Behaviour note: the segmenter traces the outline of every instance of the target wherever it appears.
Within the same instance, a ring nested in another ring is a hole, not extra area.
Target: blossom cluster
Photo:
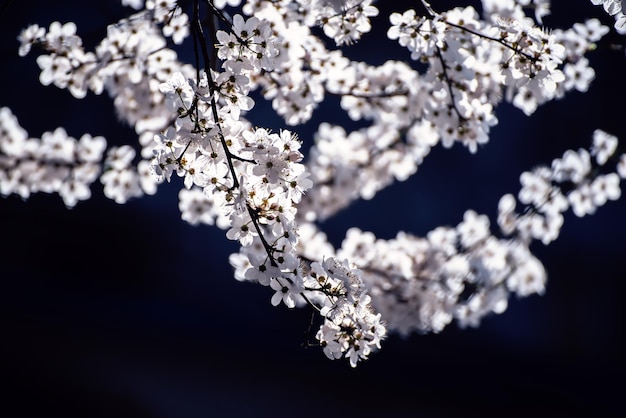
[[[136,155],[136,151],[129,145],[124,145],[117,147],[112,147],[108,150],[100,180],[104,187],[104,195],[119,204],[126,203],[129,199],[142,196],[144,193],[150,195],[155,194],[157,189],[157,185],[160,181],[155,181],[149,162],[145,160],[140,161],[135,168],[133,164]]]
[[[315,145],[310,152],[310,165],[315,187],[304,200],[300,210],[309,220],[328,218],[357,198],[371,198],[380,190],[396,180],[402,181],[414,174],[431,149],[438,144],[449,147],[460,141],[473,153],[488,141],[491,127],[497,124],[495,110],[504,97],[529,115],[548,100],[560,98],[573,89],[585,92],[596,75],[585,55],[610,30],[596,19],[589,19],[566,30],[556,30],[549,34],[535,26],[522,10],[522,2],[486,2],[484,11],[487,15],[483,20],[472,7],[458,8],[432,16],[419,16],[415,10],[391,14],[388,36],[408,48],[413,59],[428,66],[422,74],[403,62],[388,61],[379,66],[351,62],[340,55],[331,58],[331,69],[341,69],[341,78],[334,76],[325,79],[325,91],[341,96],[341,106],[353,120],[368,120],[372,124],[357,131],[346,133],[343,127],[321,124],[316,135]],[[338,187],[347,191],[339,196],[333,191]]]
[[[370,291],[373,307],[384,317],[389,332],[407,335],[413,332],[439,332],[454,319],[462,326],[477,326],[485,315],[505,311],[511,293],[520,296],[544,293],[547,274],[542,264],[530,251],[532,240],[538,240],[547,245],[557,238],[564,221],[563,213],[570,207],[576,216],[592,215],[598,207],[621,196],[620,180],[626,179],[626,154],[615,155],[618,144],[617,138],[600,130],[595,130],[591,150],[566,151],[563,156],[552,161],[551,166],[540,166],[520,176],[521,188],[517,198],[524,208],[516,213],[516,198],[511,194],[504,195],[499,202],[497,220],[502,238],[491,233],[489,217],[467,210],[463,219],[456,227],[436,227],[424,239],[400,231],[394,240],[377,239],[372,232],[364,232],[356,228],[350,229],[336,254],[338,258],[348,258],[362,270],[364,283]]]
[[[68,90],[76,98],[107,92],[120,119],[136,131],[140,144],[107,145],[104,138],[85,135],[76,141],[61,128],[31,139],[8,108],[0,108],[0,194],[18,194],[24,198],[35,192],[58,192],[69,207],[90,196],[90,186],[99,176],[105,195],[118,203],[157,191],[158,183],[180,177],[179,207],[182,219],[192,224],[216,225],[241,246],[230,258],[236,280],[258,283],[271,289],[270,304],[291,307],[310,306],[319,316],[320,327],[314,335],[329,359],[348,358],[352,367],[378,349],[387,333],[439,332],[455,319],[461,325],[477,325],[486,314],[504,312],[511,294],[523,296],[545,292],[546,270],[529,249],[534,239],[547,244],[558,238],[566,209],[581,217],[595,212],[596,208],[621,196],[620,179],[626,178],[626,155],[617,155],[617,138],[597,129],[590,150],[568,151],[550,164],[521,174],[519,195],[506,194],[498,203],[499,234],[492,233],[488,217],[468,209],[459,225],[434,227],[424,238],[401,232],[393,239],[384,240],[352,227],[337,250],[331,245],[317,225],[360,198],[369,199],[394,182],[408,179],[438,143],[447,148],[460,143],[473,154],[488,142],[491,128],[497,124],[496,109],[504,99],[530,116],[539,106],[575,90],[585,93],[596,76],[587,56],[610,30],[595,19],[550,31],[540,28],[551,9],[549,0],[483,0],[480,14],[473,6],[436,12],[426,1],[415,2],[423,7],[390,13],[387,38],[406,49],[408,62],[389,60],[377,65],[350,59],[344,47],[359,41],[380,13],[373,0],[194,0],[193,7],[174,0],[121,0],[134,14],[111,25],[93,52],[85,51],[75,24],[54,22],[46,29],[33,24],[20,33],[18,55],[25,56],[36,46],[44,50],[37,58],[41,83]],[[266,99],[289,127],[307,123],[327,96],[339,97],[340,108],[361,127],[348,133],[343,127],[321,122],[314,137],[301,141],[292,130],[254,126],[247,118],[259,96]],[[180,62],[174,48],[193,38],[196,67]],[[623,23],[623,2],[591,0]]]
[[[595,213],[596,209],[611,200],[617,200],[621,197],[620,180],[624,178],[624,166],[626,162],[626,155],[614,156],[618,146],[618,138],[599,129],[593,132],[593,142],[590,150],[583,149],[566,151],[561,158],[554,159],[551,166],[539,166],[530,171],[521,174],[520,179],[522,186],[517,198],[525,207],[521,214],[515,214],[515,200],[512,195],[506,195],[500,200],[499,207],[498,222],[503,233],[516,235],[525,242],[535,238],[547,245],[558,237],[560,229],[564,222],[563,213],[571,208],[574,214],[579,217]],[[607,162],[617,160],[615,170],[604,173]]]
[[[78,140],[68,135],[64,128],[60,127],[52,132],[44,132],[40,138],[29,138],[27,133],[19,124],[18,120],[8,108],[2,107],[0,111],[0,194],[4,196],[18,194],[22,199],[26,199],[33,193],[42,192],[59,194],[67,207],[74,207],[77,202],[91,197],[90,185],[97,179],[100,173],[100,161],[107,144],[104,137],[85,134]]]
[[[522,296],[543,292],[546,276],[543,266],[530,252],[528,248],[514,240],[498,239],[490,233],[488,218],[471,210],[466,212],[463,221],[455,227],[439,227],[431,231],[423,238],[400,232],[395,239],[388,240],[376,239],[373,234],[354,228],[349,230],[337,255],[354,258],[364,273],[364,280],[370,290],[373,305],[386,321],[390,332],[406,335],[415,332],[440,332],[455,318],[460,325],[478,325],[481,318],[492,312],[501,313],[506,309],[510,291]]]
[[[415,10],[411,9],[403,13],[393,13],[390,17],[391,26],[388,32],[389,39],[395,39],[410,51],[412,59],[428,63],[429,69],[425,75],[429,84],[435,88],[430,92],[434,99],[428,101],[426,110],[436,118],[438,126],[442,126],[442,139],[444,144],[450,144],[461,137],[472,152],[476,150],[476,144],[487,142],[489,129],[496,122],[492,112],[503,95],[528,115],[532,114],[540,104],[562,95],[572,87],[573,74],[569,70],[563,73],[562,66],[573,65],[587,68],[583,55],[609,29],[605,27],[598,31],[592,29],[601,26],[596,18],[574,27],[573,31],[548,33],[536,26],[533,20],[524,15],[521,3],[510,2],[508,9],[503,3],[489,3],[483,12],[486,16],[483,20],[472,7],[458,8],[431,16],[418,16]],[[576,49],[567,47],[566,43],[577,34],[582,35]],[[593,40],[583,35],[593,33]]]
[[[287,25],[291,22],[298,22],[307,27],[321,26],[325,35],[333,39],[337,45],[351,44],[360,40],[361,36],[371,30],[370,18],[378,16],[378,10],[373,4],[374,0],[301,0],[291,1],[287,0],[271,1],[256,0],[246,2],[243,8],[244,13],[251,16],[262,16],[266,18],[277,11],[282,14],[283,20]]]
[[[241,244],[240,252],[231,258],[237,278],[258,283],[275,290],[270,302],[274,305],[282,303],[290,308],[307,303],[319,311],[324,319],[322,327],[316,336],[330,358],[348,357],[352,366],[379,346],[385,331],[379,316],[372,312],[369,298],[358,275],[347,263],[335,263],[331,257],[322,264],[312,261],[308,275],[297,252],[299,238],[296,220],[296,207],[303,195],[313,185],[302,162],[301,142],[288,130],[273,133],[263,128],[253,128],[241,117],[255,105],[249,95],[249,80],[262,71],[271,71],[275,54],[269,26],[255,17],[245,20],[239,14],[233,17],[233,32],[217,31],[218,57],[222,59],[222,72],[201,73],[200,82],[185,78],[182,73],[176,73],[160,87],[170,108],[177,111],[178,117],[172,127],[156,137],[158,144],[154,150],[153,170],[160,180],[170,180],[174,172],[181,177],[188,192],[181,200],[182,217],[193,222],[217,223],[227,229],[226,237]],[[207,212],[194,217],[198,210]]]
[[[84,134],[78,140],[68,135],[64,128],[60,127],[52,132],[44,132],[40,138],[28,138],[28,134],[19,124],[17,119],[8,108],[4,107],[0,109],[0,192],[4,197],[16,193],[23,199],[27,199],[33,192],[58,193],[68,208],[74,207],[79,201],[91,198],[91,184],[99,178],[104,187],[105,196],[121,204],[126,202],[131,198],[156,193],[157,184],[147,160],[140,161],[135,168],[133,164],[136,154],[135,149],[128,145],[106,149],[108,143],[104,137]]]
[[[173,117],[165,102],[163,94],[159,90],[159,84],[166,81],[175,71],[192,73],[192,67],[178,61],[176,52],[168,48],[163,32],[168,32],[157,25],[169,19],[170,14],[164,13],[163,4],[157,6],[152,2],[146,2],[146,9],[107,28],[107,35],[96,47],[94,52],[85,51],[75,23],[71,22],[63,24],[55,21],[46,29],[34,24],[23,30],[18,38],[20,42],[19,55],[24,56],[30,52],[33,46],[42,48],[46,52],[37,57],[37,63],[41,70],[40,83],[67,89],[76,99],[84,98],[89,90],[97,95],[105,92],[112,97],[116,112],[121,121],[132,126],[139,136],[142,159],[138,165],[127,170],[125,176],[134,171],[132,185],[124,193],[108,192],[119,203],[125,202],[128,198],[155,193],[157,184],[156,178],[139,174],[145,174],[155,144],[153,140],[154,135],[169,125]],[[117,184],[110,173],[104,179],[109,184]],[[128,164],[135,164],[133,151],[133,157],[128,160]],[[99,161],[102,170],[103,161]]]

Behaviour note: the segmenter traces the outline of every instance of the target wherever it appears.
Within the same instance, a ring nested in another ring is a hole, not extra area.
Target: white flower
[[[286,198],[290,200],[295,203],[299,203],[306,192],[308,190],[313,186],[313,181],[309,178],[311,173],[303,171],[297,175],[295,171],[285,179],[286,186],[287,184]]]
[[[489,228],[489,221],[486,215],[478,215],[475,211],[469,210],[465,212],[463,221],[457,226],[457,230],[461,244],[467,248],[471,247],[486,239],[490,235]]]
[[[101,175],[100,179],[104,187],[104,195],[119,204],[126,203],[131,197],[138,197],[143,194],[137,173],[131,169],[125,168],[126,169],[117,170],[113,169],[105,172]]]
[[[53,132],[46,132],[42,135],[41,142],[42,146],[41,153],[42,156],[49,160],[53,160],[70,163],[74,161],[74,155],[76,148],[76,140],[73,138],[68,136],[65,130],[61,126]]]
[[[21,32],[18,38],[20,45],[18,52],[19,56],[24,56],[28,54],[30,50],[32,45],[37,42],[41,41],[45,34],[45,29],[40,27],[36,24],[34,24],[29,26]]]
[[[208,167],[212,165],[208,156],[202,154],[198,155],[194,153],[189,153],[185,155],[188,158],[185,165],[184,185],[188,190],[194,185],[201,187],[205,187],[210,183],[211,179],[204,171]]]
[[[575,23],[572,28],[578,33],[586,38],[590,42],[597,42],[605,35],[610,31],[609,27],[602,25],[599,19],[595,18],[586,20],[584,23]]]
[[[596,157],[596,162],[600,165],[604,165],[608,160],[614,153],[617,148],[618,144],[618,139],[614,136],[607,133],[598,129],[593,132],[593,143],[591,149],[591,155]]]
[[[70,61],[67,57],[56,55],[40,55],[36,60],[37,63],[42,71],[41,71],[39,79],[42,85],[46,86],[52,84],[60,88],[65,88],[71,77],[72,66]]]
[[[589,65],[589,61],[583,57],[574,64],[567,63],[564,68],[565,80],[564,85],[565,89],[575,88],[581,92],[586,92],[591,82],[595,77],[595,71]]]
[[[245,272],[244,279],[256,282],[264,286],[269,286],[273,278],[281,277],[282,273],[277,266],[272,265],[266,254],[259,255],[249,254],[249,259],[248,263],[250,266]]]
[[[570,181],[576,184],[581,183],[589,173],[591,170],[591,163],[589,151],[581,149],[577,152],[572,150],[568,150],[564,153],[562,158],[553,160],[552,165],[552,176],[555,181],[561,182]]]
[[[289,308],[294,308],[296,305],[296,297],[302,292],[303,288],[297,285],[293,280],[281,277],[282,278],[272,278],[270,282],[270,286],[275,292],[271,299],[272,306],[277,306],[282,302]]]
[[[572,208],[572,209],[576,216],[581,217],[586,215],[595,213],[596,209],[596,205],[594,204],[593,193],[591,188],[588,183],[583,183],[571,192],[567,196]]]
[[[21,127],[17,119],[8,107],[0,107],[0,151],[10,157],[15,157],[19,158],[25,154],[27,154],[28,132],[22,127]]]
[[[590,186],[592,195],[593,203],[597,206],[601,206],[605,204],[607,200],[617,200],[621,197],[620,179],[617,173],[610,173],[605,175],[600,175],[593,180]]]
[[[534,293],[543,294],[545,290],[546,274],[544,267],[535,257],[528,257],[522,264],[518,265],[514,271],[509,277],[506,282],[508,289],[516,293],[520,296],[527,296]]]
[[[107,144],[105,138],[101,136],[92,137],[92,136],[88,134],[84,134],[80,139],[78,143],[77,150],[77,157],[80,161],[89,162],[99,162],[101,159]]]
[[[108,152],[107,158],[105,162],[107,166],[113,169],[118,170],[122,170],[130,166],[131,163],[135,157],[136,153],[132,147],[128,145],[122,145],[124,146],[110,148]]]
[[[59,21],[55,21],[50,24],[48,31],[45,36],[46,48],[55,52],[70,55],[73,49],[80,47],[82,42],[80,38],[76,34],[77,28],[75,22],[69,22],[62,25]]]
[[[190,25],[188,16],[184,13],[179,13],[174,16],[170,19],[167,22],[163,27],[163,34],[166,36],[171,37],[173,42],[179,46],[189,34],[189,29]]]
[[[87,184],[80,181],[70,179],[63,182],[59,190],[59,194],[62,198],[66,206],[70,208],[75,206],[78,201],[85,200],[89,199],[91,196],[91,192]]]
[[[181,72],[176,72],[164,83],[159,84],[159,90],[166,95],[166,103],[171,110],[176,110],[180,107],[183,106],[185,110],[190,108],[194,96],[194,92],[189,82]]]
[[[256,236],[256,231],[254,231],[254,227],[251,220],[247,214],[243,215],[233,213],[231,217],[231,225],[230,229],[226,233],[227,238],[231,240],[237,240],[244,246],[248,246],[252,244],[254,236]]]

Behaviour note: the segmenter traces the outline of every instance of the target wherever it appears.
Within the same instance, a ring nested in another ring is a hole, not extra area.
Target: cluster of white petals
[[[490,313],[501,313],[506,309],[510,292],[523,296],[543,292],[546,278],[543,267],[524,245],[516,240],[499,239],[491,234],[487,217],[470,210],[466,212],[463,221],[455,227],[439,227],[429,232],[424,239],[401,232],[394,239],[388,240],[376,239],[373,234],[354,228],[349,230],[337,256],[355,259],[363,272],[363,279],[371,293],[373,307],[382,315],[390,332],[407,335],[413,332],[440,332],[454,319],[462,326],[479,324],[480,319]]]
[[[74,207],[77,202],[91,198],[90,185],[98,178],[101,169],[99,164],[106,146],[106,139],[100,136],[93,137],[86,133],[78,140],[68,135],[64,128],[60,127],[54,131],[43,133],[41,138],[29,138],[27,132],[20,126],[16,117],[7,107],[1,107],[0,112],[0,194],[4,196],[18,194],[22,199],[26,199],[33,193],[42,192],[59,194],[67,207]]]
[[[380,348],[380,343],[386,332],[386,327],[381,323],[381,313],[373,313],[370,296],[366,293],[360,271],[351,267],[346,260],[340,262],[334,258],[328,258],[321,263],[315,262],[311,263],[310,271],[305,280],[305,288],[320,291],[330,296],[320,312],[325,319],[324,323],[316,335],[321,343],[325,354],[331,359],[345,356],[349,358],[351,366],[355,367],[359,360],[366,359],[373,350]]]
[[[269,25],[254,17],[247,19],[235,14],[231,32],[217,31],[217,53],[222,62],[222,72],[203,73],[198,83],[177,73],[159,87],[169,107],[179,113],[175,123],[156,138],[158,143],[154,150],[153,170],[160,180],[170,181],[174,172],[181,177],[188,192],[181,192],[181,210],[185,219],[193,223],[217,224],[226,229],[226,237],[242,244],[239,253],[231,257],[236,277],[270,287],[274,292],[270,302],[274,305],[283,304],[290,308],[308,303],[315,307],[325,319],[317,337],[330,358],[348,357],[353,366],[378,346],[386,331],[378,316],[373,313],[369,299],[357,275],[344,264],[331,265],[331,257],[324,264],[327,273],[321,274],[317,262],[311,262],[309,275],[298,252],[299,235],[296,220],[297,206],[304,194],[313,184],[302,162],[301,143],[294,134],[285,129],[275,134],[261,127],[253,128],[241,117],[255,105],[249,95],[249,81],[264,71],[271,71],[276,50]],[[354,283],[343,284],[341,273],[353,278]],[[328,334],[335,328],[336,334]]]
[[[457,226],[439,226],[421,238],[402,232],[389,241],[352,227],[339,248],[331,246],[316,222],[328,219],[357,199],[370,199],[390,184],[410,178],[435,146],[451,147],[459,142],[473,154],[488,142],[491,128],[498,123],[495,110],[505,100],[530,116],[539,106],[575,90],[585,93],[596,76],[587,55],[610,29],[593,18],[567,29],[543,30],[543,18],[550,13],[550,0],[482,0],[481,13],[471,6],[436,12],[426,1],[415,2],[412,9],[393,12],[387,18],[387,38],[406,48],[407,62],[389,60],[377,65],[350,59],[343,51],[372,30],[371,20],[380,14],[373,0],[195,0],[192,6],[173,0],[121,0],[133,14],[111,25],[93,51],[85,51],[76,24],[54,22],[46,29],[33,24],[18,34],[20,57],[39,47],[40,83],[68,90],[78,100],[89,93],[109,95],[120,120],[135,129],[139,144],[107,145],[104,138],[85,135],[76,141],[61,128],[31,139],[8,108],[0,108],[0,194],[27,197],[34,192],[59,193],[68,207],[91,196],[90,185],[99,178],[106,196],[118,203],[157,191],[158,183],[180,179],[178,205],[183,220],[192,224],[216,225],[241,246],[230,258],[236,280],[257,283],[270,289],[269,303],[290,308],[309,306],[319,315],[315,337],[329,359],[347,358],[352,367],[378,349],[387,333],[439,332],[452,322],[476,326],[486,314],[504,312],[511,294],[522,297],[545,292],[547,273],[529,247],[535,239],[547,245],[558,237],[568,208],[577,216],[593,214],[598,207],[621,196],[620,181],[626,177],[626,155],[618,153],[618,138],[600,130],[594,131],[591,149],[569,150],[550,164],[521,173],[519,195],[507,194],[498,202],[498,234],[492,233],[489,217],[468,210]],[[361,127],[351,132],[330,123],[320,123],[308,149],[293,131],[252,125],[247,118],[259,96],[268,101],[287,126],[309,123],[316,109],[329,96],[338,96],[341,110]],[[616,29],[625,28],[623,0],[591,0],[616,18]],[[180,62],[174,48],[182,45],[192,36],[197,67]]]
[[[105,196],[120,204],[126,203],[129,199],[142,196],[144,194],[155,194],[158,181],[153,177],[149,162],[145,160],[140,161],[136,166],[132,165],[136,155],[135,149],[128,145],[124,145],[119,147],[112,147],[108,150],[106,158],[104,162],[104,171],[100,178],[101,183],[104,185],[104,192]]]
[[[84,98],[89,90],[97,95],[105,92],[113,98],[116,113],[121,121],[133,127],[139,136],[141,160],[135,162],[133,149],[132,167],[128,167],[123,176],[114,177],[108,169],[105,182],[110,185],[106,194],[122,204],[130,197],[156,193],[157,180],[146,175],[154,146],[153,136],[168,126],[173,118],[171,110],[166,104],[164,96],[158,86],[176,72],[192,73],[193,67],[178,61],[176,52],[169,48],[163,34],[167,32],[163,25],[171,21],[171,16],[178,16],[175,2],[168,3],[172,8],[167,10],[165,2],[158,3],[147,1],[145,9],[108,27],[106,37],[98,44],[93,52],[85,51],[75,23],[52,22],[48,29],[33,25],[23,30],[18,39],[20,43],[19,54],[23,56],[30,52],[33,46],[42,47],[45,52],[37,57],[37,63],[41,70],[39,80],[44,85],[52,85],[67,89],[76,99]],[[142,2],[127,2],[129,6],[138,9],[143,7]],[[126,191],[122,192],[116,184],[126,184]],[[100,160],[100,171],[105,161]],[[182,35],[171,33],[174,38]],[[123,177],[132,173],[128,180]]]
[[[465,213],[463,221],[455,227],[437,227],[422,238],[399,232],[395,239],[388,240],[378,239],[371,233],[352,228],[336,253],[338,258],[346,258],[358,265],[376,311],[382,314],[389,332],[407,335],[413,332],[439,332],[454,319],[462,326],[468,325],[477,326],[485,315],[505,311],[511,293],[520,296],[544,293],[547,275],[542,264],[530,251],[530,244],[536,239],[547,245],[557,238],[563,223],[563,212],[570,208],[578,216],[593,214],[598,207],[621,196],[620,180],[625,178],[624,165],[626,155],[616,156],[617,138],[600,130],[595,130],[591,150],[566,151],[562,158],[555,159],[550,166],[540,166],[529,172],[524,172],[520,178],[522,186],[517,199],[525,208],[516,213],[516,198],[511,194],[504,195],[498,205],[498,223],[502,237],[492,234],[488,217],[470,210]],[[618,163],[612,168],[607,166],[609,161]]]
[[[506,211],[501,211],[499,217],[504,232],[510,233],[515,229],[522,237],[538,239],[547,244],[556,239],[563,221],[562,213],[571,207],[574,214],[580,217],[595,213],[597,207],[604,205],[608,200],[617,200],[621,195],[619,169],[606,173],[600,171],[613,156],[618,144],[617,138],[600,130],[595,130],[593,136],[593,143],[590,151],[583,149],[566,151],[561,158],[553,160],[551,167],[539,166],[529,172],[523,172],[520,178],[522,186],[518,196],[519,202],[534,209],[516,217],[513,225],[510,217],[514,209],[514,205],[502,204]]]

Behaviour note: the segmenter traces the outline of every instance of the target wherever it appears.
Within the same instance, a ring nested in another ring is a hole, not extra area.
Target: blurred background
[[[596,416],[624,416],[622,398],[626,386],[624,282],[626,267],[626,196],[599,209],[595,215],[580,219],[568,211],[560,238],[548,247],[538,244],[532,248],[549,272],[546,295],[511,300],[507,312],[486,318],[479,328],[460,329],[454,323],[438,335],[390,336],[380,351],[353,370],[345,360],[329,361],[318,348],[305,348],[311,312],[270,306],[270,289],[234,280],[227,256],[238,249],[217,227],[193,227],[180,220],[176,197],[181,182],[163,185],[157,195],[118,205],[103,197],[100,183],[93,183],[93,197],[68,211],[58,195],[34,195],[25,202],[15,195],[0,199],[0,234],[1,322],[0,365],[5,387],[1,394],[0,416],[28,417],[37,415],[107,417],[332,417],[337,416],[388,417],[509,416],[586,414]],[[530,119],[507,104],[496,111],[500,122],[492,131],[490,142],[473,155],[460,146],[447,150],[436,147],[411,180],[393,185],[371,201],[359,202],[321,226],[337,245],[349,227],[356,226],[390,239],[401,229],[422,236],[438,225],[457,225],[468,207],[493,218],[501,195],[519,190],[519,174],[562,155],[567,148],[589,147],[593,130],[599,128],[626,140],[625,38],[612,33],[589,58],[597,76],[588,94],[574,93],[540,108]],[[39,85],[36,53],[20,59],[17,53],[19,31],[33,22],[46,27],[54,20],[78,22],[78,33],[93,43],[123,12],[115,2],[4,2],[0,19],[0,106],[8,106],[33,138],[62,126],[77,139],[84,133],[105,136],[110,144],[136,143],[135,134],[116,120],[109,97],[91,95],[76,101],[68,92]],[[406,58],[409,54],[383,38],[389,11],[381,6],[381,15],[372,22],[376,30],[355,47],[354,56],[379,62],[387,57]],[[560,27],[595,16],[612,28],[613,19],[587,1],[572,3],[554,0],[551,17],[544,19],[547,27]],[[335,117],[336,103],[328,102],[298,134],[306,143],[319,122]],[[260,103],[254,120],[278,130],[282,122]],[[447,1],[438,8],[467,3]]]

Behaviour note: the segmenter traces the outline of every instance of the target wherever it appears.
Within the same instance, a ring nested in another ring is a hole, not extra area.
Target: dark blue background
[[[0,416],[29,416],[43,412],[53,416],[152,417],[363,416],[514,416],[585,413],[594,416],[618,416],[625,387],[624,303],[626,256],[626,199],[605,205],[593,216],[580,219],[568,213],[560,239],[546,248],[540,244],[532,247],[546,266],[549,278],[546,295],[512,300],[505,314],[486,318],[480,328],[462,330],[453,324],[440,334],[388,339],[379,353],[353,371],[346,361],[330,361],[316,348],[303,348],[311,312],[271,307],[269,289],[235,281],[226,257],[237,248],[217,228],[189,226],[179,219],[176,196],[180,181],[162,187],[157,195],[119,205],[102,197],[100,184],[93,185],[94,198],[67,210],[58,196],[34,195],[25,203],[15,196],[0,199],[0,251],[1,367],[4,384]],[[572,93],[564,100],[542,106],[531,119],[506,104],[497,110],[500,124],[493,129],[490,142],[474,156],[461,147],[434,150],[412,179],[383,191],[373,201],[359,202],[322,226],[338,244],[349,226],[357,226],[391,239],[399,228],[421,236],[438,225],[457,225],[467,207],[494,216],[499,196],[519,190],[519,174],[535,165],[548,163],[568,148],[588,147],[594,128],[601,128],[626,140],[625,53],[603,47],[589,57],[598,75],[588,94]],[[35,54],[18,58],[16,36],[27,24],[75,20],[86,42],[95,42],[120,11],[105,2],[14,2],[0,17],[0,106],[9,106],[32,137],[62,126],[75,138],[86,132],[107,137],[110,144],[135,143],[134,133],[116,121],[109,98],[91,96],[78,102],[65,91],[39,85]],[[555,1],[547,25],[570,24],[592,15],[611,25],[613,20],[591,4]],[[356,47],[355,56],[379,62],[391,54],[403,59],[408,55],[389,41],[376,41],[372,34]],[[336,117],[332,107],[321,109],[299,135],[307,142],[316,123]],[[254,121],[278,128],[281,122],[265,110]],[[384,31],[385,11],[373,22]],[[614,43],[626,38],[612,35]]]

